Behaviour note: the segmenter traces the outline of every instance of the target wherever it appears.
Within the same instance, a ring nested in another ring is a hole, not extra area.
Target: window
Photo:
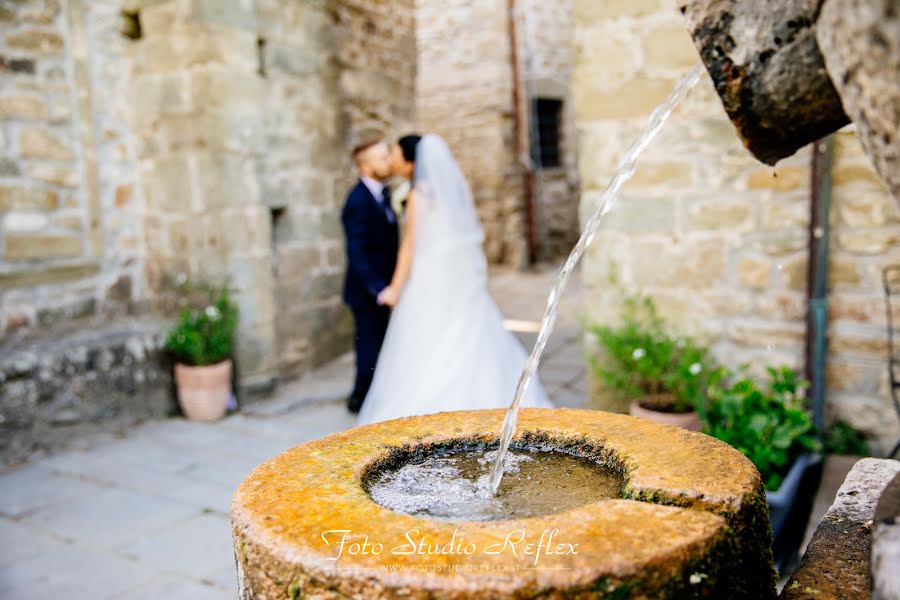
[[[535,165],[539,168],[551,168],[561,166],[561,134],[563,101],[558,99],[536,98],[533,102],[533,126],[532,155]]]
[[[135,11],[122,11],[120,14],[120,32],[123,36],[132,40],[140,40],[142,37],[142,31],[139,12]]]

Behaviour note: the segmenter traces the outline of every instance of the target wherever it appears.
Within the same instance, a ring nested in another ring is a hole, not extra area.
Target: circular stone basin
[[[549,508],[531,516],[499,512],[491,518],[409,514],[380,505],[373,498],[378,480],[418,461],[496,445],[504,410],[466,411],[407,418],[356,428],[293,448],[257,467],[238,488],[232,506],[232,522],[241,598],[247,599],[348,598],[462,599],[467,598],[775,598],[775,581],[771,561],[768,510],[759,473],[741,453],[708,436],[623,415],[572,409],[522,409],[513,443],[519,450],[549,452],[609,477],[610,472],[622,477],[615,492],[559,506],[559,495],[549,494]]]
[[[387,460],[375,465],[364,480],[364,488],[377,504],[403,514],[452,521],[481,521],[533,517],[558,513],[604,499],[621,497],[623,482],[621,473],[596,462],[572,455],[532,446],[527,449],[511,448],[504,460],[504,475],[496,495],[489,492],[489,472],[496,456],[496,448],[480,444],[459,444],[438,446],[414,452],[396,452]]]

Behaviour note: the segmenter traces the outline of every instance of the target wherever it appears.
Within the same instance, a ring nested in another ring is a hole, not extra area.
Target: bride
[[[359,415],[360,425],[406,416],[454,410],[504,408],[510,404],[527,357],[517,339],[503,327],[501,313],[487,290],[487,265],[482,249],[483,235],[467,183],[445,142],[438,135],[402,137],[393,149],[394,174],[411,179],[413,187],[406,202],[406,224],[395,273],[389,286],[379,296],[379,302],[394,307],[371,387]],[[522,402],[522,406],[552,406],[536,377]]]

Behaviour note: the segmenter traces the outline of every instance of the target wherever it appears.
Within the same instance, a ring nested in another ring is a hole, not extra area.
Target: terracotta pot
[[[175,377],[179,403],[184,414],[191,420],[204,421],[212,421],[220,419],[225,415],[231,391],[232,363],[231,358],[219,363],[205,366],[191,366],[180,364],[175,364]]]
[[[675,425],[691,431],[699,431],[703,428],[699,417],[695,411],[691,411],[686,413],[664,412],[645,408],[640,404],[643,399],[639,399],[632,402],[629,407],[629,414],[633,416],[661,424]]]

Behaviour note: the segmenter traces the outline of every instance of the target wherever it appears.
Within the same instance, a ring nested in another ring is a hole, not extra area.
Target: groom
[[[342,220],[347,242],[348,268],[345,281],[344,300],[353,313],[355,326],[356,380],[347,405],[352,414],[359,412],[370,386],[390,316],[390,308],[379,301],[380,293],[388,286],[395,270],[399,243],[397,219],[391,207],[390,192],[383,182],[391,175],[390,149],[381,139],[373,139],[354,147],[353,156],[360,180],[349,193],[342,214]]]

